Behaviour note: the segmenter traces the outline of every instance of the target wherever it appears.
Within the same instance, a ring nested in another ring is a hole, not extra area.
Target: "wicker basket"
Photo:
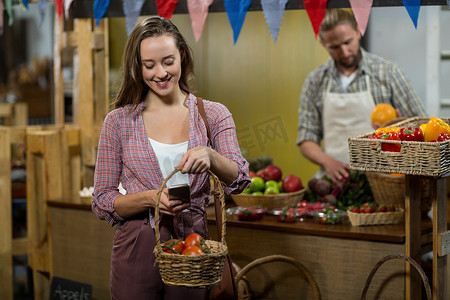
[[[422,142],[400,141],[385,141],[374,139],[369,139],[375,132],[348,138],[350,165],[352,169],[369,172],[396,173],[427,176],[440,177],[450,171],[450,141],[438,142]],[[425,117],[413,117],[392,125],[392,127],[418,127],[422,124],[428,122],[429,118]],[[381,143],[386,143],[401,144],[401,152],[396,152],[382,151]],[[447,123],[450,119],[441,119]]]
[[[295,206],[298,202],[302,201],[306,190],[306,187],[296,192],[276,194],[264,195],[239,194],[231,196],[236,205],[245,207],[254,206],[259,206],[267,209],[268,210],[272,210],[288,206],[289,207]]]
[[[379,204],[391,204],[401,208],[405,208],[405,191],[406,189],[405,176],[371,172],[366,172],[366,176],[368,180],[374,196],[375,202]],[[420,178],[421,190],[421,212],[428,212],[432,206],[430,185],[431,183],[429,178],[424,177]]]
[[[389,260],[400,259],[410,263],[411,266],[415,268],[420,275],[426,291],[427,300],[431,300],[432,296],[431,289],[428,278],[426,274],[422,268],[419,263],[418,263],[410,257],[405,255],[399,254],[392,254],[386,256],[379,261],[373,268],[370,273],[367,279],[362,293],[361,300],[365,300],[366,298],[369,287],[372,280],[378,270],[383,264]]]
[[[178,254],[170,254],[163,251],[160,240],[159,223],[159,202],[162,191],[168,179],[172,177],[175,173],[181,170],[176,168],[164,181],[158,191],[157,196],[157,201],[155,209],[155,224],[156,246],[154,251],[162,279],[165,284],[173,286],[204,288],[214,285],[221,281],[223,268],[225,260],[228,250],[225,239],[225,205],[223,188],[219,180],[216,175],[209,171],[210,175],[217,184],[220,196],[222,211],[222,242],[210,240],[206,240],[206,244],[210,247],[211,252],[203,255],[194,255],[190,256]]]
[[[404,210],[400,208],[400,210],[392,212],[388,212],[366,213],[354,213],[350,211],[347,211],[349,219],[353,227],[354,226],[360,226],[377,225],[400,224],[404,219]]]

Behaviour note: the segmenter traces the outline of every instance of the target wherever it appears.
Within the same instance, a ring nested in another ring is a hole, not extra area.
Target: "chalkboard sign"
[[[75,281],[70,280],[54,276],[52,280],[50,298],[50,300],[90,300],[92,293],[92,285]]]

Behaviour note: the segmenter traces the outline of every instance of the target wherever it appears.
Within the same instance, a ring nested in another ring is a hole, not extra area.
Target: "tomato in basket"
[[[199,247],[201,251],[205,253],[210,253],[210,250],[206,243],[206,242],[202,236],[196,233],[191,233],[186,237],[184,242],[185,248],[185,250],[192,247],[193,246]]]
[[[173,238],[168,241],[165,242],[162,246],[162,250],[167,253],[176,254],[182,254],[183,250],[185,249],[185,245],[183,241],[182,240],[174,239]]]
[[[205,254],[200,247],[194,245],[185,249],[182,253],[182,255],[205,255]]]

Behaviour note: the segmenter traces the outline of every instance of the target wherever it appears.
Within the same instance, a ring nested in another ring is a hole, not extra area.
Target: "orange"
[[[394,108],[390,104],[382,103],[375,106],[371,113],[371,119],[372,123],[376,123],[383,124],[395,118],[396,118],[396,112]]]

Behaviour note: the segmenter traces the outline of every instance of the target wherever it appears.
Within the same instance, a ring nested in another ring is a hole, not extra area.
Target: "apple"
[[[282,188],[283,192],[287,192],[287,193],[291,192],[295,192],[301,190],[303,187],[302,182],[300,178],[296,176],[291,174],[292,175],[289,175],[285,178],[283,179]]]
[[[268,180],[280,181],[282,178],[282,172],[280,168],[274,165],[268,165],[264,170],[265,174],[267,175],[269,179]]]
[[[249,171],[249,177],[252,178],[256,176],[256,173],[253,171]]]
[[[265,171],[265,169],[262,169],[256,172],[256,177],[260,177],[265,181],[269,180],[269,176],[268,175]]]

